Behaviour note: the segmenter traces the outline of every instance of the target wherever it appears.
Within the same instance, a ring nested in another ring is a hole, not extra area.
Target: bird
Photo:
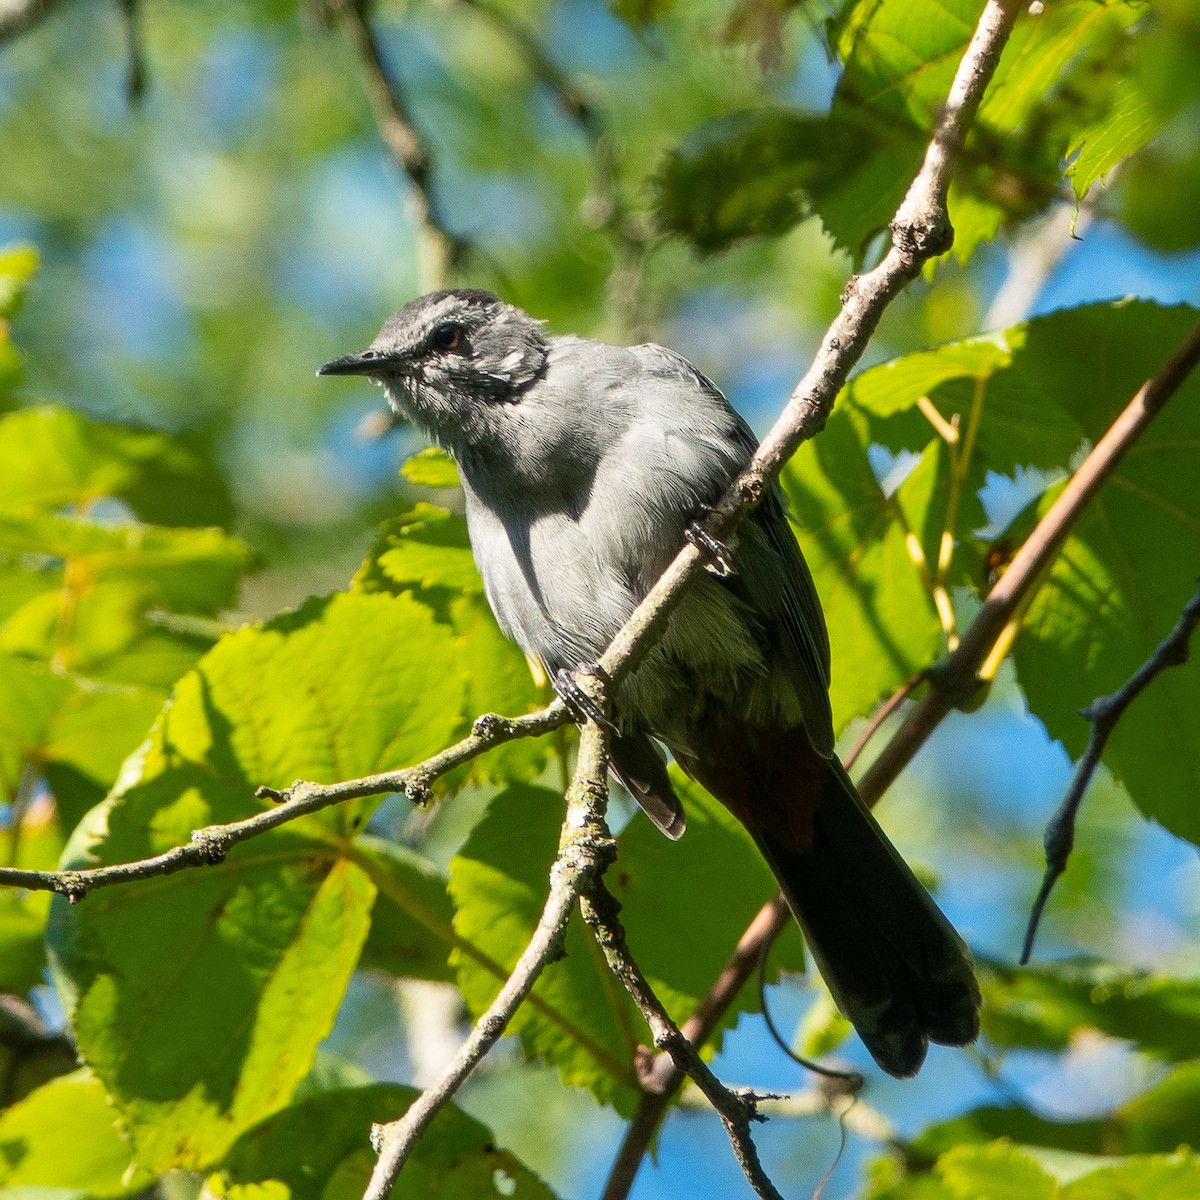
[[[966,1046],[978,1035],[980,996],[970,952],[880,828],[836,755],[830,696],[830,645],[817,591],[789,522],[782,491],[774,485],[745,520],[727,548],[698,533],[699,521],[751,459],[757,444],[752,432],[715,385],[680,354],[657,344],[622,346],[546,331],[545,324],[487,291],[457,287],[420,296],[390,316],[368,348],[326,362],[317,374],[364,376],[383,387],[391,407],[452,456],[462,481],[469,538],[488,602],[503,632],[543,667],[567,702],[579,708],[576,671],[595,662],[689,537],[709,552],[709,570],[698,573],[640,665],[620,681],[613,698],[609,769],[667,838],[681,837],[687,822],[662,749],[741,821],[772,870],[832,996],[880,1068],[897,1078],[914,1075],[932,1042]]]

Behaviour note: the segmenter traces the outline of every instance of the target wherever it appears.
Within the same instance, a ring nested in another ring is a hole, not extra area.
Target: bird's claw
[[[604,713],[577,681],[577,674],[590,673],[596,675],[604,684],[609,682],[608,675],[598,663],[581,663],[574,671],[561,667],[554,675],[552,684],[556,693],[570,711],[577,723],[589,720],[615,735],[620,732],[614,724]]]
[[[734,574],[735,572],[729,548],[721,541],[713,536],[696,521],[692,521],[684,528],[685,539],[692,544],[706,561],[706,566],[715,574],[723,578]]]

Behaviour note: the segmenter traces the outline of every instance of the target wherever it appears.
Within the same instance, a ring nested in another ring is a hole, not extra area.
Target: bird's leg
[[[600,709],[577,681],[577,674],[590,673],[597,676],[606,686],[610,681],[606,671],[596,662],[579,663],[574,671],[561,667],[552,677],[552,686],[577,723],[589,719],[614,735],[619,735],[619,729]]]
[[[705,560],[707,569],[722,578],[736,574],[729,547],[704,529],[700,522],[711,510],[703,505],[700,511],[685,527],[684,532],[685,539],[694,546]]]

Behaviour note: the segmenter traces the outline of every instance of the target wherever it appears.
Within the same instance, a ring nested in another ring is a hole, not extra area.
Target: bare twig
[[[560,837],[559,848],[551,870],[549,893],[535,931],[511,974],[436,1083],[421,1093],[401,1119],[375,1128],[372,1139],[379,1155],[363,1200],[385,1200],[420,1135],[500,1037],[548,963],[561,956],[566,925],[580,895],[615,856],[615,844],[605,824],[607,800],[606,775],[607,743],[605,726],[590,721],[582,728],[579,754]],[[594,701],[604,706],[604,688],[598,676],[581,675],[579,681]]]
[[[233,846],[307,814],[355,798],[392,792],[401,793],[417,804],[428,801],[430,785],[441,776],[496,745],[522,737],[539,736],[569,721],[565,708],[557,702],[543,710],[517,718],[506,718],[488,714],[477,719],[471,735],[415,766],[353,780],[326,785],[300,781],[283,791],[261,786],[256,793],[259,798],[275,800],[276,806],[239,821],[204,827],[193,832],[189,843],[144,860],[110,866],[62,871],[36,871],[0,867],[0,886],[57,892],[75,903],[96,888],[174,873],[190,867],[215,864],[223,860]]]
[[[756,1194],[766,1200],[781,1200],[780,1195],[764,1171],[751,1135],[751,1122],[765,1120],[757,1111],[755,1095],[751,1092],[736,1093],[725,1087],[700,1057],[695,1047],[668,1015],[631,956],[619,917],[619,906],[598,873],[590,879],[580,899],[583,916],[602,949],[609,968],[625,987],[649,1026],[655,1046],[668,1055],[676,1071],[685,1074],[693,1080],[716,1110],[725,1128],[736,1158]]]
[[[395,160],[412,183],[412,214],[422,232],[420,278],[423,292],[443,286],[449,270],[458,263],[470,247],[467,242],[450,231],[434,192],[432,180],[432,154],[413,120],[406,97],[399,83],[389,75],[384,65],[379,42],[367,16],[368,0],[324,0],[326,9],[335,17],[353,47],[363,66],[371,102],[380,134]]]
[[[1077,814],[1110,735],[1132,701],[1166,668],[1184,664],[1188,659],[1190,637],[1200,621],[1200,590],[1188,602],[1174,628],[1129,680],[1115,693],[1097,698],[1081,713],[1091,724],[1090,738],[1062,804],[1048,823],[1044,837],[1047,866],[1040,890],[1032,908],[1020,959],[1022,966],[1028,963],[1044,907],[1055,884],[1064,871],[1073,848]]]
[[[0,43],[27,32],[58,6],[61,0],[0,0]]]
[[[1014,557],[1006,572],[1000,578],[954,654],[927,675],[933,686],[910,710],[903,724],[858,783],[860,793],[869,805],[879,798],[951,709],[975,695],[981,685],[980,672],[986,662],[995,660],[996,645],[1008,646],[1019,615],[1048,571],[1065,540],[1093,498],[1164,405],[1200,361],[1200,323],[1195,324],[1162,370],[1145,382],[1072,477],[1061,494]]]

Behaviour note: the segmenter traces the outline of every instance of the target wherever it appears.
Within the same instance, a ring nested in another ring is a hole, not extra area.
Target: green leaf
[[[17,245],[0,250],[0,319],[7,321],[15,315],[29,281],[38,268],[39,256],[35,248],[28,245]],[[0,342],[7,338],[7,329],[0,333]]]
[[[968,1146],[956,1147],[940,1158],[935,1170],[949,1192],[956,1200],[1056,1200],[1058,1188],[1054,1178],[1019,1148],[1002,1141],[984,1147]]]
[[[1200,472],[1200,378],[1187,381],[1122,462],[1076,526],[1030,610],[1013,652],[1019,681],[1034,713],[1075,758],[1083,752],[1090,728],[1079,712],[1097,697],[1121,687],[1170,631],[1195,587],[1195,562],[1200,560],[1200,528],[1195,519],[1195,482]],[[1164,365],[1197,317],[1196,311],[1138,304],[1077,309],[1035,339],[1032,327],[1025,349],[1031,371],[1037,359],[1045,364],[1044,386],[1060,385],[1059,403],[1078,421],[1086,438],[1096,442],[1143,382]],[[1200,741],[1200,676],[1194,670],[1166,670],[1126,712],[1109,741],[1103,760],[1140,809],[1178,835],[1200,842],[1200,814],[1192,800],[1200,790],[1200,760],[1177,749]],[[1091,349],[1087,374],[1067,375],[1082,370],[1083,345]]]
[[[994,335],[929,350],[865,372],[848,386],[843,405],[864,427],[857,440],[881,442],[894,450],[921,450],[930,428],[915,406],[925,396],[946,418],[960,413],[965,429],[973,404],[981,405],[964,503],[953,531],[963,552],[977,557],[986,550],[973,535],[981,522],[973,494],[990,470],[1010,477],[1028,466],[1054,472],[1070,469],[1082,445],[1095,444],[1145,381],[1166,362],[1199,315],[1185,306],[1170,309],[1143,302],[1116,302],[1054,313]],[[1074,757],[1082,752],[1090,730],[1078,713],[1094,699],[1121,686],[1170,630],[1195,586],[1194,562],[1200,561],[1200,529],[1194,519],[1195,480],[1200,474],[1200,421],[1197,417],[1200,379],[1186,381],[1079,520],[1027,616],[1014,652],[1018,677],[1033,712]],[[1109,743],[1104,760],[1143,811],[1183,837],[1200,840],[1200,816],[1190,798],[1200,790],[1197,757],[1176,752],[1177,744],[1200,740],[1200,676],[1191,671],[1168,671],[1128,710]],[[825,563],[806,535],[801,537],[835,628],[837,592],[821,579]],[[807,509],[794,471],[784,477],[802,525],[821,520]],[[866,530],[844,544],[845,557],[877,545],[880,533]],[[846,658],[835,631],[835,698]],[[854,450],[846,448],[828,470],[845,475]],[[891,629],[902,608],[889,606],[883,629]],[[863,668],[876,671],[883,656],[872,646],[874,663]],[[818,458],[828,432],[812,442]],[[960,580],[980,587],[980,578],[960,575]],[[816,471],[803,477],[811,490]],[[849,495],[841,507],[855,507]]]
[[[372,912],[370,930],[360,963],[398,977],[453,981],[454,974],[449,965],[449,953],[454,942],[453,909],[447,890],[448,880],[435,866],[411,849],[364,835],[355,840],[355,860],[368,875],[378,892]]]
[[[672,780],[686,811],[687,827],[682,839],[672,843],[639,811],[618,838],[618,860],[606,876],[610,889],[620,903],[632,954],[671,1016],[680,1024],[693,1015],[728,962],[734,947],[761,907],[775,895],[779,888],[761,855],[740,823],[718,802],[679,771],[672,768]],[[774,981],[782,971],[803,971],[805,964],[803,944],[795,925],[790,923],[773,947],[768,965],[767,982]],[[749,980],[722,1020],[710,1045],[715,1053],[721,1046],[720,1032],[735,1025],[743,1013],[760,1011],[756,983]]]
[[[1091,959],[1045,967],[1028,967],[1012,970],[992,965],[987,974],[984,1025],[990,1039],[1002,1045],[1062,1050],[1079,1028],[1091,1028],[1136,1043],[1144,1052],[1178,1062],[1193,1058],[1200,1038],[1200,980],[1182,980],[1129,970]]]
[[[0,1188],[61,1189],[87,1197],[119,1197],[139,1192],[152,1180],[144,1172],[132,1170],[130,1145],[117,1132],[114,1113],[99,1081],[83,1070],[52,1080],[0,1114]]]
[[[211,459],[187,447],[180,440],[152,430],[95,421],[60,406],[42,405],[11,413],[0,420],[0,509],[49,511],[69,507],[80,511],[104,497],[124,500],[143,521],[166,525],[229,525],[234,512],[227,486]]]
[[[236,847],[221,865],[98,892],[80,906],[55,906],[49,931],[55,977],[84,1058],[104,1082],[132,1136],[139,1162],[158,1172],[176,1164],[196,1169],[216,1161],[243,1131],[289,1101],[333,1019],[365,938],[375,887],[345,842],[369,812],[370,800],[326,810]],[[228,636],[179,684],[144,750],[127,767],[117,792],[78,832],[66,856],[69,864],[131,861],[184,842],[198,826],[240,819],[259,810],[254,785],[353,778],[417,761],[444,745],[458,721],[463,694],[450,633],[413,600],[382,595],[340,594]]]
[[[950,217],[956,231],[955,254],[962,261],[1009,216],[1023,216],[1050,203],[1061,172],[1062,160],[1073,135],[1106,119],[1116,80],[1097,76],[1097,67],[1116,57],[1125,30],[1140,14],[1137,4],[1060,0],[1019,19],[978,113],[951,196]],[[845,65],[828,120],[851,134],[868,150],[814,203],[823,223],[838,244],[858,255],[893,215],[921,161],[925,146],[983,6],[976,0],[859,0],[843,9],[834,25],[832,40]]]
[[[448,489],[460,486],[457,468],[447,453],[438,447],[426,447],[405,461],[401,468],[401,473],[411,484],[438,489]]]
[[[383,525],[379,538],[355,579],[355,586],[365,590],[387,589],[392,591],[446,589],[458,593],[482,593],[482,581],[475,566],[464,519],[428,503],[419,503],[412,511]]]
[[[375,1159],[368,1141],[371,1124],[393,1121],[402,1115],[419,1093],[414,1089],[390,1084],[376,1084],[357,1088],[343,1088],[314,1095],[282,1111],[245,1133],[231,1149],[217,1178],[210,1180],[202,1195],[207,1199],[246,1200],[267,1194],[284,1200],[354,1200],[363,1194]],[[493,1200],[497,1196],[510,1196],[522,1200],[552,1200],[550,1189],[508,1152],[495,1147],[490,1130],[451,1104],[439,1113],[416,1145],[390,1195],[396,1200]]]
[[[1193,1200],[1200,1192],[1200,1157],[1182,1148],[1176,1154],[1133,1158],[1093,1171],[1069,1183],[1062,1189],[1061,1200]]]
[[[867,457],[867,434],[840,408],[834,412],[821,435],[804,444],[781,476],[800,543],[814,577],[829,628],[833,663],[831,694],[836,730],[841,731],[852,718],[869,713],[878,702],[935,659],[943,638],[933,603],[907,547],[899,500],[886,497],[876,480]],[[911,486],[922,487],[920,476]]]

